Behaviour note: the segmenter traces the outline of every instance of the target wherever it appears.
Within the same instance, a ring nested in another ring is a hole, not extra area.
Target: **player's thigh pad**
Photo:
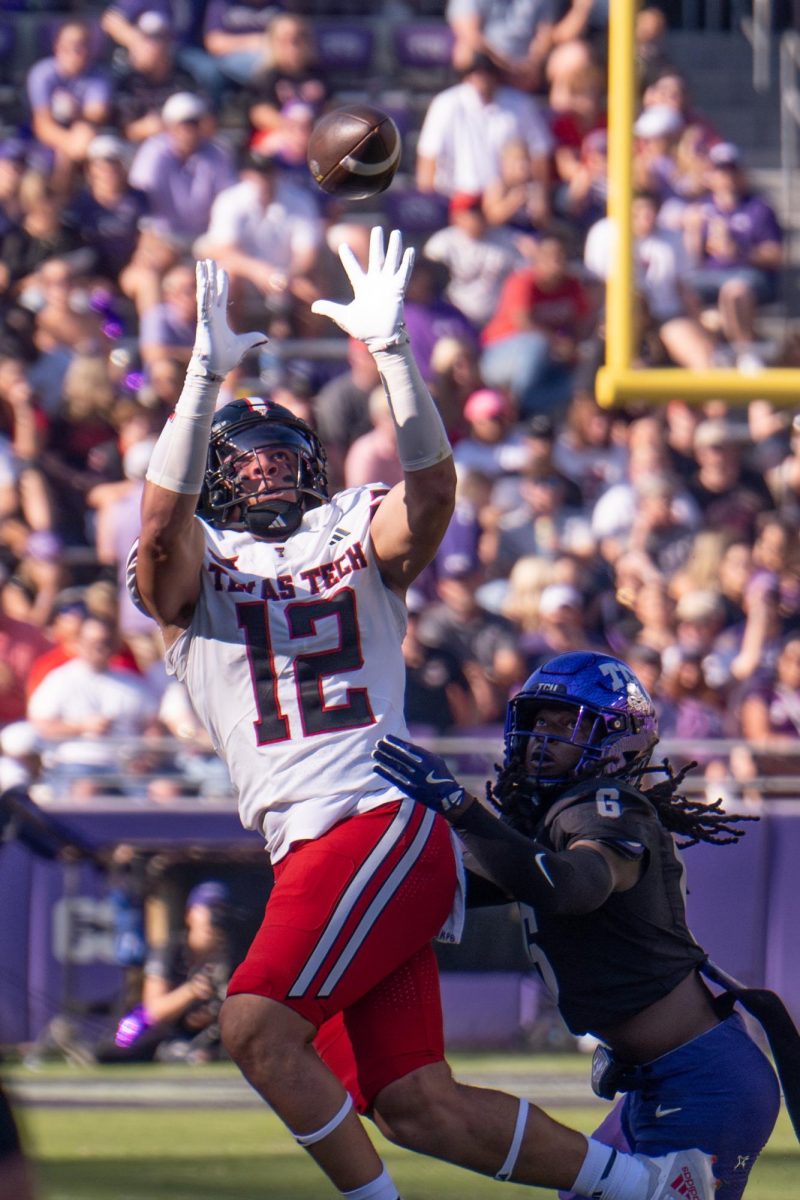
[[[451,910],[456,886],[456,867],[449,829],[444,821],[413,801],[405,800],[342,821],[318,839],[298,845],[275,866],[275,882],[267,904],[264,920],[245,958],[232,977],[227,994],[251,993],[275,999],[289,1006],[318,1027],[337,1012],[351,1008],[436,937]]]

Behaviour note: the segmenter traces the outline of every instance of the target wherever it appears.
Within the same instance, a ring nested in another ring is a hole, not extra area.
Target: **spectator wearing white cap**
[[[462,471],[476,471],[493,480],[507,473],[519,473],[528,463],[529,452],[525,438],[516,424],[516,408],[506,392],[495,388],[480,388],[469,395],[462,413],[469,430],[468,435],[457,443],[454,452],[455,465]]]
[[[165,130],[146,139],[138,148],[129,175],[130,183],[146,194],[152,216],[160,221],[165,233],[186,248],[207,229],[212,205],[217,195],[236,180],[230,150],[209,136],[210,118],[206,102],[198,95],[188,92],[176,92],[168,98],[160,112]]]
[[[678,143],[684,128],[683,118],[673,107],[658,104],[645,108],[634,123],[634,181],[637,186],[653,193],[661,204],[669,200],[683,201],[680,173],[677,158]]]
[[[105,133],[95,137],[89,145],[85,170],[85,184],[72,199],[64,217],[65,223],[74,228],[94,253],[93,273],[115,286],[120,273],[131,260],[139,237],[138,225],[148,206],[144,193],[128,185],[128,170],[133,148],[115,134]]]

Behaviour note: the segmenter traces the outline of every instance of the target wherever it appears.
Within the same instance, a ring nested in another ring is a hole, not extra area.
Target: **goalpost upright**
[[[638,369],[634,367],[633,308],[634,289],[631,211],[633,190],[633,127],[636,103],[636,80],[634,30],[637,0],[613,0],[609,7],[609,64],[608,79],[609,173],[608,215],[617,230],[615,259],[609,274],[606,290],[606,361],[597,374],[596,393],[598,403],[605,408],[623,402],[647,400],[657,402],[677,398],[698,403],[713,397],[740,403],[759,398],[786,405],[800,402],[800,369],[766,368],[750,375],[729,367],[702,371],[679,368]]]

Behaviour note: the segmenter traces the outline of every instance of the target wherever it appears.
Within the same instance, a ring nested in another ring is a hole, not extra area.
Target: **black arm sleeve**
[[[476,802],[453,824],[456,832],[487,878],[513,899],[529,904],[537,910],[557,915],[585,914],[599,908],[613,891],[613,881],[610,867],[599,852],[584,846],[557,853],[511,829]]]

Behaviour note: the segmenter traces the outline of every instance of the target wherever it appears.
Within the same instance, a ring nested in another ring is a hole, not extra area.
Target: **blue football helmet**
[[[612,656],[594,652],[573,652],[554,657],[534,672],[508,705],[504,736],[505,767],[525,763],[528,752],[526,775],[532,789],[560,787],[575,781],[597,764],[602,763],[602,773],[624,778],[626,774],[638,775],[647,764],[658,739],[658,727],[654,705],[644,686],[626,664]],[[535,730],[535,714],[545,705],[563,706],[575,713],[575,719],[571,734],[566,736]],[[553,741],[566,742],[581,748],[580,758],[567,774],[559,778],[540,774],[549,758],[548,748]],[[528,754],[530,742],[537,744]]]
[[[328,498],[325,451],[314,431],[291,411],[269,399],[250,397],[229,402],[216,413],[212,423],[205,475],[197,510],[197,514],[214,526],[239,530],[246,529],[255,536],[269,540],[282,540],[297,529],[306,510],[323,504]],[[262,448],[277,446],[292,451],[297,457],[297,500],[273,499],[267,480],[257,493],[245,493],[240,484],[239,475],[242,462]]]

